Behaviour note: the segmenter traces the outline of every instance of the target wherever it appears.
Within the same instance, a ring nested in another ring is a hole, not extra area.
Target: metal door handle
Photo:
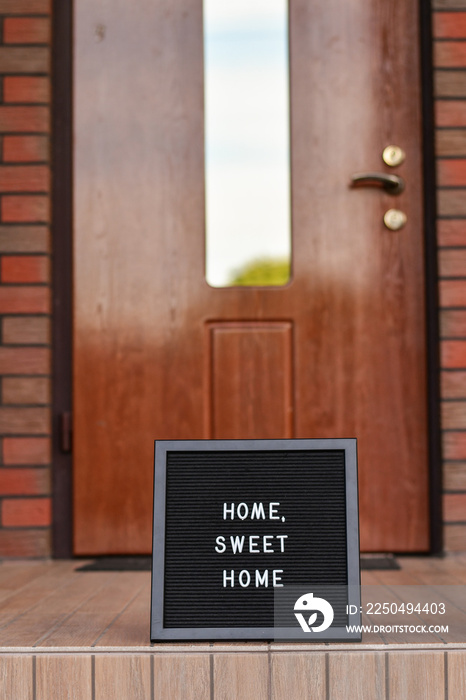
[[[352,186],[380,186],[387,192],[393,195],[400,194],[405,189],[405,182],[399,175],[373,172],[366,172],[364,173],[356,173],[351,176],[351,180]]]

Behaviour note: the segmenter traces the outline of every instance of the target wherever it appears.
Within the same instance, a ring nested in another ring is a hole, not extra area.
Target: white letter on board
[[[249,513],[249,509],[246,503],[239,503],[237,507],[237,513],[238,517],[242,520],[246,519]],[[241,513],[242,510],[244,514]]]
[[[239,582],[242,587],[249,587],[251,578],[249,572],[246,570],[242,570],[239,575]],[[244,575],[246,575],[246,581],[244,584],[243,581]]]
[[[234,587],[234,570],[231,570],[231,575],[229,576],[227,575],[227,571],[223,569],[223,587],[227,587],[227,582],[230,581],[231,583],[231,587]]]
[[[244,536],[238,537],[240,536],[230,536],[230,541],[232,550],[234,554],[239,553],[237,552],[242,553],[243,548],[244,544],[245,538]]]
[[[264,519],[266,518],[263,503],[259,502],[261,503],[253,503],[251,515],[251,519],[260,519],[260,518]]]
[[[231,516],[232,521],[234,517],[234,503],[231,504],[231,508],[227,508],[227,503],[223,503],[223,519],[225,520],[227,519],[227,515],[230,514]]]
[[[255,585],[256,587],[263,586],[268,587],[268,570],[265,570],[262,577],[261,578],[260,571],[256,569]]]
[[[218,536],[216,539],[217,546],[215,547],[215,551],[218,553],[224,553],[226,550],[225,539],[226,538],[222,536]]]
[[[284,550],[284,539],[286,539],[289,537],[286,535],[276,535],[276,538],[280,540],[280,550],[283,554]]]

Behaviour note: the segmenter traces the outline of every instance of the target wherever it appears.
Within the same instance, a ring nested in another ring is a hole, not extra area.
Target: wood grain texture
[[[146,647],[149,642],[150,598],[150,572],[112,573],[73,573],[73,562],[55,562],[43,565],[0,565],[0,588],[3,596],[0,641],[4,647],[11,640],[17,647],[27,642],[51,649],[64,646],[81,647],[96,643],[96,651],[111,647]],[[425,601],[442,599],[442,589],[433,589],[428,586],[458,586],[459,599],[454,607],[455,589],[449,592],[448,609],[455,641],[462,639],[466,625],[466,619],[462,611],[461,586],[466,584],[465,555],[455,555],[442,560],[403,557],[401,571],[362,571],[363,603],[369,603],[368,593],[376,593],[374,600],[380,600],[380,586],[387,586],[383,600],[396,602],[402,599],[400,586],[404,586],[410,601],[408,588],[414,585],[425,587]],[[376,635],[370,636],[365,634],[364,643],[382,643],[388,639]],[[418,642],[436,641],[423,635]],[[398,638],[391,638],[392,643],[407,640]],[[413,643],[415,638],[410,634],[407,641]],[[366,619],[367,624],[372,624],[373,619]],[[406,619],[401,619],[399,624],[406,624]],[[55,572],[56,582],[51,581]],[[397,586],[392,592],[390,586]]]
[[[33,663],[32,656],[22,655],[11,655],[13,656],[0,655],[0,697],[7,699],[22,699],[27,700],[33,697]]]
[[[209,393],[212,398],[208,420],[211,427],[211,439],[254,439],[260,436],[265,439],[288,438],[293,436],[292,335],[291,323],[266,322],[258,323],[238,323],[208,324],[210,366]]]
[[[5,646],[32,646],[40,644],[56,627],[61,625],[66,619],[90,597],[94,594],[96,589],[105,583],[105,575],[100,574],[97,578],[92,576],[88,578],[74,577],[49,591],[39,588],[31,591],[31,598],[28,613],[24,615],[24,595],[13,601],[14,605],[5,605],[2,611],[2,618],[9,621],[0,631],[0,645]]]
[[[297,435],[358,435],[361,542],[362,550],[427,549],[427,464],[424,371],[422,265],[422,211],[417,186],[421,182],[420,141],[416,133],[420,124],[419,92],[408,87],[418,84],[418,65],[411,48],[416,39],[392,32],[388,27],[416,27],[418,23],[415,3],[362,3],[343,9],[332,1],[315,7],[300,2],[291,6],[292,46],[292,84],[295,77],[292,131],[294,206],[295,282],[307,280],[301,296],[307,299],[307,320],[297,324],[297,382],[300,394],[296,409]],[[390,235],[381,222],[384,208],[395,204],[389,196],[370,189],[353,190],[342,186],[342,180],[358,170],[379,169],[382,143],[393,142],[408,147],[406,162],[396,170],[407,179],[407,189],[395,202],[407,214],[409,223],[400,235]],[[302,348],[306,348],[307,373],[300,374]],[[326,55],[324,81],[317,69],[322,55]],[[411,92],[410,105],[403,96]],[[372,122],[369,114],[379,115]],[[381,42],[382,33],[389,43]]]
[[[40,645],[49,647],[64,647],[72,645],[87,646],[93,646],[100,638],[104,631],[108,629],[129,605],[140,590],[147,577],[143,572],[120,572],[109,577],[101,574],[96,577],[92,573],[89,583],[93,589],[91,593],[78,608],[61,623],[57,625],[53,633],[47,636]],[[87,571],[83,579],[83,588],[89,573]]]
[[[456,651],[448,652],[447,662],[448,664],[448,700],[462,700],[466,694],[466,653]]]
[[[275,700],[291,700],[295,698],[302,700],[326,700],[326,683],[325,654],[319,653],[306,654],[302,653],[289,653],[285,654],[273,653],[271,660],[271,697]]]
[[[399,612],[390,615],[390,623],[383,632],[379,631],[379,638],[386,644],[421,644],[426,641],[426,637],[419,631],[415,630],[411,632],[406,631],[407,617]],[[403,587],[401,581],[399,585],[393,592],[389,589],[381,590],[380,585],[373,587],[365,587],[362,594],[366,606],[370,602],[374,603],[374,610],[376,604],[388,603],[389,606],[394,605],[399,606],[401,600],[408,602],[412,602],[412,595],[410,585]],[[385,620],[381,620],[371,615],[365,615],[364,624],[370,625],[379,624],[385,626]],[[431,643],[441,643],[441,638],[437,635],[433,634],[428,638]],[[366,643],[370,641],[370,635],[364,635],[364,640]],[[421,595],[424,591],[423,587],[419,596],[422,601]],[[415,620],[419,623],[421,621],[418,616]],[[430,602],[430,598],[425,602]],[[371,635],[376,634],[372,631]]]
[[[330,653],[329,658],[329,697],[333,700],[343,700],[348,697],[349,688],[351,696],[360,700],[385,700],[385,657],[383,653]]]
[[[212,697],[210,690],[210,659],[208,654],[188,656],[170,654],[154,656],[154,700],[164,700],[168,698],[172,700],[208,700]]]
[[[115,656],[96,655],[95,660],[95,700],[108,700],[108,698],[131,698],[131,700],[151,700],[151,680],[150,659],[148,655],[124,654]]]
[[[30,564],[9,564],[0,566],[0,601],[12,593],[16,593],[19,589],[45,574],[51,568],[47,565],[41,564],[35,562]]]
[[[24,574],[24,578],[21,582],[22,572],[16,580],[18,584],[13,588],[7,588],[6,594],[2,596],[0,603],[0,627],[2,628],[37,605],[45,598],[53,594],[71,581],[72,577],[70,562],[61,562],[48,565],[45,569],[33,570]]]
[[[143,630],[149,619],[149,573],[122,574],[121,582],[133,579],[135,591],[145,578],[140,594],[126,608],[115,584],[121,575],[108,572],[97,574],[73,574],[73,561],[34,565],[0,565],[0,584],[5,593],[21,586],[21,577],[34,569],[37,595],[41,578],[43,599],[31,604],[31,580],[22,587],[23,609],[17,611],[16,618],[30,619],[33,628],[38,623],[34,608],[44,611],[50,605],[50,633],[56,629],[56,611],[72,607],[75,590],[62,579],[64,571],[70,579],[95,582],[102,576],[103,586],[84,602],[89,613],[97,613],[107,591],[107,609],[123,607],[121,614],[107,626],[104,616],[99,618],[103,633],[95,650],[95,699],[124,698],[151,700],[151,662],[153,658],[153,700],[252,700],[318,700],[377,699],[390,700],[444,700],[444,684],[445,652],[448,656],[448,700],[463,700],[466,680],[466,650],[456,648],[466,629],[465,616],[458,611],[464,607],[464,585],[466,581],[466,555],[462,553],[441,559],[412,557],[400,558],[402,569],[398,571],[363,572],[364,586],[384,587],[384,595],[404,599],[399,586],[424,588],[425,600],[438,600],[449,584],[446,601],[449,610],[448,623],[459,626],[454,632],[455,641],[451,646],[440,643],[438,649],[422,648],[433,641],[423,634],[420,648],[412,649],[413,637],[400,649],[385,643],[379,652],[368,646],[375,640],[365,638],[360,645],[316,646],[311,645],[273,644],[269,653],[266,644],[173,644],[150,646],[148,635]],[[19,653],[10,653],[1,640],[0,669],[0,698],[32,699],[33,659],[35,655],[36,700],[92,700],[92,659],[81,631],[77,628],[75,640],[69,637],[67,650],[53,645],[44,650],[27,646],[28,638],[23,636],[24,646]],[[44,569],[57,574],[52,604]],[[328,659],[329,688],[326,690],[326,655]],[[211,669],[214,685],[210,687]],[[135,630],[140,626],[141,636]]]
[[[290,5],[290,31],[293,264],[293,282],[282,288],[209,288],[204,279],[204,224],[202,6],[201,0],[143,0],[130,9],[125,0],[79,0],[75,5],[74,309],[75,553],[149,553],[151,545],[152,439],[196,439],[210,436],[205,328],[208,323],[271,323],[281,319],[293,324],[294,437],[359,437],[361,540],[363,551],[422,551],[428,548],[427,420],[426,413],[421,140],[419,74],[417,1],[339,3],[298,0]],[[406,179],[406,191],[396,199],[380,190],[348,187],[352,172],[385,169],[380,154],[388,143],[400,144],[408,155],[397,171]],[[399,234],[388,231],[382,223],[384,211],[395,205],[407,213],[408,224]],[[227,421],[239,438],[249,401],[246,393]],[[239,374],[233,381],[239,392],[250,380],[239,348],[231,346]],[[265,362],[255,387],[265,387],[273,367]],[[263,425],[259,422],[250,427],[263,438]],[[287,405],[277,415],[287,415]]]
[[[36,689],[35,696],[36,700],[92,700],[92,680],[91,655],[76,656],[68,655],[51,655],[41,655],[36,657]]]
[[[216,700],[230,700],[234,697],[238,700],[248,700],[252,697],[256,700],[269,700],[269,679],[268,658],[266,654],[219,654],[214,656],[214,696]]]
[[[151,546],[153,438],[203,437],[202,328],[186,320],[199,306],[199,271],[203,266],[202,11],[201,0],[144,0],[131,8],[124,0],[80,1],[75,12],[76,61],[75,166],[75,347],[75,460],[75,552],[150,553]]]
[[[147,575],[145,584],[143,587],[132,601],[111,624],[106,630],[103,630],[96,643],[96,648],[101,647],[110,646],[114,647],[119,646],[145,646],[150,638],[150,598],[151,592],[150,579]]]
[[[444,698],[445,681],[444,674],[444,654],[440,652],[425,652],[421,653],[411,652],[394,652],[389,654],[389,700],[406,700],[406,698],[423,698],[423,700],[440,700]]]

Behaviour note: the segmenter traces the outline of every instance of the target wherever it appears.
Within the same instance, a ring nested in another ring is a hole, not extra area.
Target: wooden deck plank
[[[438,571],[436,572],[416,572],[415,576],[418,581],[417,585],[439,586],[448,585],[464,585],[459,578],[458,575],[451,572]]]
[[[268,658],[267,654],[256,653],[258,654],[218,654],[214,655],[214,694],[215,700],[230,700],[234,698],[241,699],[268,700],[269,696],[268,680]]]
[[[422,611],[417,615],[406,615],[404,624],[422,624],[428,626],[449,626],[449,633],[439,632],[437,636],[439,640],[447,642],[466,643],[466,603],[465,586],[454,582],[450,585],[442,585],[418,584],[414,586],[397,586],[392,589],[401,602],[419,604]],[[424,643],[434,642],[434,638],[425,636]],[[445,613],[439,612],[441,602],[445,607]]]
[[[207,700],[211,699],[210,684],[210,655],[206,654],[187,657],[179,654],[154,656],[154,700]],[[236,697],[232,694],[230,698]]]
[[[150,657],[146,655],[131,655],[106,656],[100,655],[95,657],[95,700],[109,700],[109,698],[127,698],[133,700],[151,700],[151,682]],[[171,700],[171,696],[167,694],[166,698]]]
[[[466,597],[464,585],[443,585],[428,587],[432,592],[431,599],[441,600],[445,602],[446,614],[441,616],[432,616],[431,624],[441,624],[449,626],[449,633],[446,640],[457,642],[466,643]]]
[[[435,558],[426,558],[405,557],[398,559],[403,571],[411,574],[419,583],[429,585],[447,585],[462,584],[466,583],[466,564],[463,557],[447,558],[443,559]]]
[[[363,644],[371,644],[385,645],[386,641],[384,637],[378,632],[372,632],[363,631],[362,634],[362,640],[361,640]],[[361,624],[367,628],[371,627],[373,624],[373,620],[372,616],[366,615],[363,611],[361,618]],[[363,606],[365,602],[366,602],[363,598]]]
[[[453,585],[457,584],[458,585],[466,584],[466,565],[463,559],[459,558],[458,559],[446,558],[440,564],[437,562],[438,569],[433,583],[443,583],[438,580],[440,575],[447,577],[449,584]],[[427,576],[427,574],[423,574],[423,576]]]
[[[360,700],[385,700],[385,657],[384,653],[356,652],[341,653],[337,652],[329,654],[329,683],[328,696],[333,700],[345,700],[350,697]],[[406,696],[405,700],[409,697],[417,696]]]
[[[119,617],[124,610],[139,592],[147,579],[147,575],[143,572],[118,572],[109,577],[96,591],[94,595],[90,595],[72,614],[65,619],[41,642],[41,646],[53,647],[74,646],[93,646],[105,632]],[[83,575],[83,582],[87,580],[89,573]],[[149,618],[149,608],[146,612]]]
[[[419,579],[412,573],[402,570],[389,570],[385,571],[380,571],[374,572],[374,585],[396,586],[401,585],[420,585]]]
[[[64,621],[80,606],[101,587],[105,584],[108,578],[108,574],[93,573],[87,574],[86,578],[76,575],[72,577],[58,590],[53,590],[39,600],[35,606],[28,609],[26,613],[18,615],[0,630],[0,646],[35,646],[54,631],[55,627]]]
[[[463,700],[466,696],[466,651],[461,652],[455,651],[450,651],[448,655],[448,700]]]
[[[407,625],[420,625],[422,621],[420,616],[416,614],[408,616],[399,612],[384,614],[379,607],[385,603],[390,606],[393,604],[395,611],[402,601],[399,596],[388,587],[379,585],[375,586],[364,587],[362,591],[363,610],[368,613],[364,615],[364,624],[372,626],[382,627],[386,628],[396,626],[403,628]],[[382,639],[385,644],[396,643],[405,643],[418,644],[427,641],[422,633],[418,632],[394,631],[386,631],[385,629],[379,633]],[[372,638],[375,632],[370,635],[365,633],[363,639],[364,643],[373,643]],[[440,638],[431,641],[442,642]],[[372,609],[368,606],[372,603]]]
[[[392,601],[400,605],[404,603],[406,609],[409,603],[417,607],[419,604],[419,611],[411,614],[407,612],[386,616],[385,621],[390,625],[433,627],[433,628],[449,626],[449,634],[440,630],[430,633],[422,632],[416,636],[409,632],[403,640],[397,634],[387,635],[387,641],[392,644],[402,640],[408,643],[431,643],[452,641],[459,642],[466,642],[466,613],[453,603],[447,600],[444,589],[433,586],[417,584],[419,585],[403,585],[383,588],[392,592],[392,597],[384,596],[388,602]],[[464,591],[462,591],[462,599],[457,602],[465,604]],[[440,612],[442,602],[445,606],[445,613]],[[454,593],[456,586],[452,587]]]
[[[49,648],[84,648],[95,645],[96,653],[101,653],[107,647],[118,647],[125,653],[128,647],[147,650],[149,646],[150,600],[150,572],[75,572],[76,561],[35,564],[8,564],[8,572],[0,580],[0,645],[25,648],[37,645]],[[446,641],[460,643],[466,640],[466,618],[464,584],[456,583],[466,572],[466,558],[454,557],[433,562],[412,557],[408,559],[408,570],[363,572],[363,582],[370,584],[389,601],[387,595],[400,602],[403,598],[401,582],[407,590],[414,584],[426,600],[438,600],[443,596],[451,609],[448,617],[431,616],[428,621],[433,624],[452,624],[455,635],[450,634]],[[363,635],[363,644],[385,644],[388,650],[391,644],[403,641],[407,643],[407,649],[416,642],[427,645],[433,641],[428,634],[416,639],[410,634],[402,641],[398,636],[388,639],[374,633]],[[232,652],[258,651],[251,642],[239,648],[232,644]],[[363,624],[382,624],[382,618],[364,615]],[[16,585],[18,589],[8,591],[5,599],[1,600],[1,582],[6,586]],[[178,649],[177,645],[164,645],[163,653]],[[389,624],[406,623],[406,619],[395,620],[391,614]],[[454,584],[447,590],[442,582],[450,583]],[[222,643],[222,653],[227,652],[226,646]],[[211,648],[214,654],[218,645]],[[440,576],[442,585],[437,585]],[[366,593],[363,588],[363,600]]]
[[[33,697],[33,661],[32,656],[20,655],[4,656],[0,654],[0,698],[15,700],[29,699]]]
[[[35,582],[50,574],[50,564],[45,564],[41,566],[31,567],[18,567],[18,569],[11,569],[8,577],[5,577],[0,585],[0,608],[4,603],[7,608],[13,598],[17,598],[19,593],[27,586],[27,590],[31,590],[31,587],[35,587]]]
[[[445,560],[437,558],[431,557],[401,556],[396,559],[403,570],[421,572],[425,573],[434,572],[441,570]]]
[[[394,651],[388,655],[389,677],[389,700],[406,700],[410,698],[422,698],[422,700],[443,700],[445,691],[444,664],[444,653],[435,651],[415,652],[407,650],[406,652]]]
[[[326,700],[326,677],[325,654],[321,653],[308,654],[304,653],[297,653],[285,654],[273,653],[271,663],[271,676],[272,698],[276,700],[288,700],[296,698],[300,700]]]
[[[378,581],[376,574],[377,572],[369,570],[365,570],[361,571],[361,585],[375,585],[379,582]]]
[[[14,566],[7,566],[4,564],[0,565],[0,597],[2,598],[10,592],[13,592],[27,583],[43,575],[50,568],[50,564],[39,562],[32,562],[28,565],[27,563]]]
[[[46,571],[40,576],[35,577],[22,586],[20,586],[13,592],[0,601],[0,630],[18,616],[23,614],[34,607],[47,597],[68,584],[73,580],[73,569],[70,562],[57,562],[49,565]]]
[[[361,598],[363,615],[362,616],[361,623],[367,627],[373,624],[372,617],[365,614],[366,604],[372,600],[374,590],[376,590],[376,586],[381,585],[377,576],[378,571],[369,570],[361,571]],[[379,633],[371,632],[363,632],[363,636],[362,641],[367,644],[385,644],[385,640]]]
[[[150,642],[150,603],[151,589],[149,576],[140,591],[134,599],[122,613],[119,617],[115,619],[98,640],[96,644],[96,648],[108,646],[112,647],[125,646],[135,647],[140,646],[147,646]]]
[[[71,655],[41,655],[36,657],[36,700],[88,700],[92,700],[92,663],[90,655],[75,656]],[[32,696],[17,696],[22,698],[33,697]]]

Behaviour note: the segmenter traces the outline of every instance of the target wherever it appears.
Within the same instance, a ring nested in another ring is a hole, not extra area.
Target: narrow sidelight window
[[[223,287],[243,285],[262,286],[278,286],[286,284],[290,277],[291,243],[290,188],[288,19],[287,0],[204,0],[205,154],[206,218],[206,280],[213,287]]]

